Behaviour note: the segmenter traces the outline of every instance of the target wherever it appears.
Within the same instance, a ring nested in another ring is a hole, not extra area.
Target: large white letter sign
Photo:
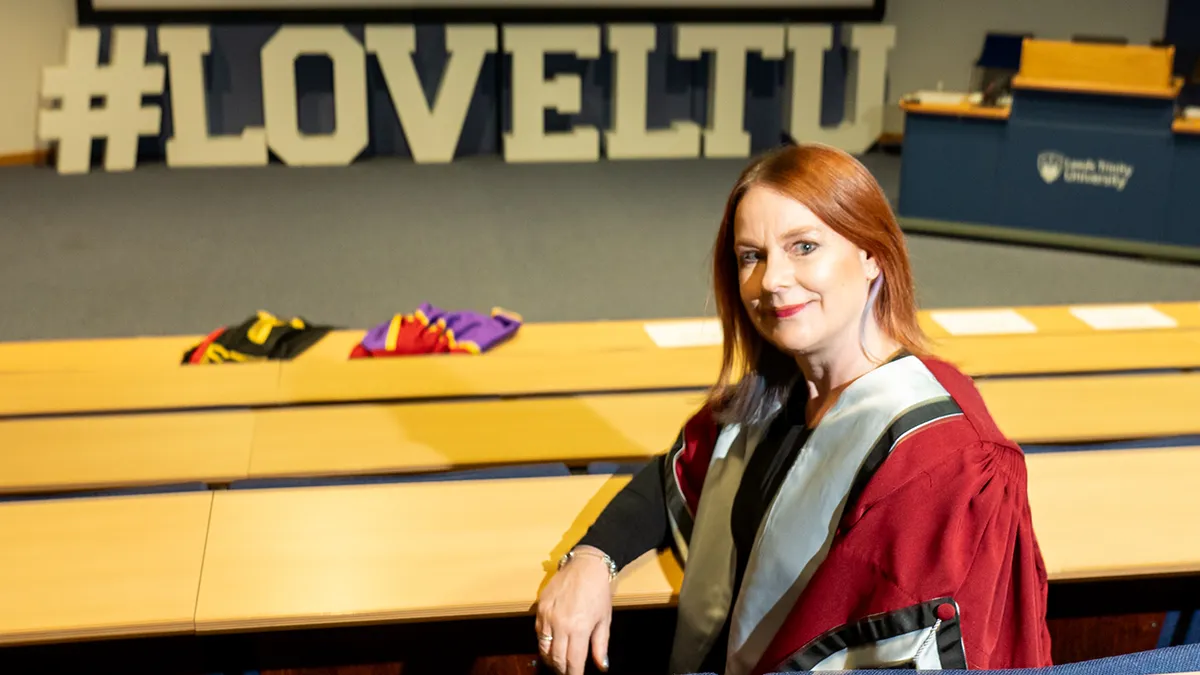
[[[577,114],[582,108],[581,80],[576,74],[561,74],[547,81],[545,77],[544,58],[546,53],[568,53],[584,59],[597,59],[600,51],[600,26],[504,26],[504,50],[512,55],[511,90],[511,131],[504,135],[504,158],[510,162],[569,161],[597,161],[599,157],[599,131],[592,126],[578,126],[567,132],[546,133],[544,125],[544,110],[551,107],[564,114]]]
[[[367,50],[376,54],[415,163],[446,163],[452,160],[486,54],[496,49],[496,28],[491,25],[450,25],[446,27],[446,49],[449,55],[440,86],[431,107],[424,94],[412,58],[416,50],[415,29],[411,25],[399,26],[367,26],[365,33]]]
[[[286,164],[294,166],[348,166],[368,144],[366,101],[367,97],[365,55],[361,44],[340,26],[328,27],[282,27],[262,49],[263,101],[267,135],[270,147]],[[335,131],[331,134],[307,135],[301,133],[298,126],[296,82],[294,62],[302,54],[326,54],[333,62],[336,121]]]
[[[607,43],[615,61],[613,94],[614,128],[606,133],[606,156],[611,159],[691,158],[700,156],[700,130],[698,125],[689,121],[673,121],[670,129],[650,131],[646,129],[647,107],[647,59],[656,46],[656,30],[653,24],[609,26],[607,30]]]
[[[57,168],[60,174],[87,173],[90,168],[92,139],[106,138],[105,168],[109,171],[131,171],[136,165],[139,136],[159,134],[162,109],[156,104],[142,104],[143,96],[163,93],[164,69],[160,64],[146,63],[147,31],[143,27],[113,28],[111,55],[109,65],[99,65],[100,30],[94,27],[68,29],[66,64],[44,68],[41,94],[48,99],[57,100],[59,106],[38,111],[38,140],[58,142]],[[101,99],[99,107],[92,105],[97,96]]]
[[[879,25],[858,25],[850,28],[847,93],[847,118],[852,118],[853,122],[843,121],[837,128],[823,128],[820,124],[823,61],[825,53],[832,45],[832,26],[793,25],[788,28],[788,45],[792,55],[789,64],[790,93],[788,111],[784,114],[789,133],[797,142],[820,142],[840,148],[853,154],[864,153],[882,134],[885,99],[885,75],[888,53],[895,44],[895,27]]]
[[[209,135],[209,123],[203,83],[203,56],[210,52],[209,27],[159,27],[158,32],[159,49],[168,59],[168,70],[170,79],[173,137],[166,142],[166,163],[172,167],[260,166],[268,164],[266,133],[262,128],[245,128],[240,136],[213,137]]]
[[[766,59],[783,59],[785,50],[785,28],[781,26],[754,25],[738,26],[681,25],[677,27],[676,56],[682,59],[698,59],[704,51],[715,52],[709,76],[708,107],[708,125],[704,132],[704,157],[747,157],[750,153],[750,134],[744,130],[744,115],[747,51],[758,51]]]

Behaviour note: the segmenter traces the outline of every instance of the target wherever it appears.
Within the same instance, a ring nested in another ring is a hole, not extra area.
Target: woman
[[[543,657],[562,673],[580,674],[590,654],[606,670],[612,577],[623,566],[652,548],[672,546],[685,568],[670,666],[673,673],[711,672],[744,675],[796,670],[887,668],[944,669],[1037,667],[1051,664],[1045,614],[1047,578],[1030,519],[1023,452],[1000,433],[969,378],[923,351],[904,238],[876,181],[852,156],[830,147],[807,145],[782,148],[750,164],[732,190],[714,247],[714,287],[725,338],[722,370],[705,406],[685,424],[673,448],[634,477],[607,507],[539,597],[536,626]]]

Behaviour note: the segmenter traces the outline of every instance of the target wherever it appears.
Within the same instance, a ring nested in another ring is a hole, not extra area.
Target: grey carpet
[[[532,321],[672,317],[711,314],[707,275],[709,249],[723,203],[743,161],[612,162],[578,165],[507,165],[490,157],[437,166],[416,166],[405,160],[374,160],[339,169],[301,169],[273,166],[262,169],[173,170],[146,165],[131,173],[61,177],[48,169],[0,168],[0,340],[203,332],[261,309],[347,326],[368,326],[426,300],[448,308],[508,307]],[[1200,299],[1200,267],[915,235],[909,238],[923,307]],[[898,188],[898,158],[879,155],[865,158],[892,197]]]

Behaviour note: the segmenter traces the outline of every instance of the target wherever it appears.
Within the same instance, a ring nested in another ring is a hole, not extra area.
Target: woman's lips
[[[790,305],[772,308],[774,316],[778,319],[788,318],[797,314],[807,307],[811,303],[804,303],[802,304]]]

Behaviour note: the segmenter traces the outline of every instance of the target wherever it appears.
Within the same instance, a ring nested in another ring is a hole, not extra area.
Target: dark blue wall
[[[1164,40],[1170,44],[1200,47],[1200,3],[1196,0],[1169,0],[1167,10],[1166,24],[1164,28]]]
[[[1164,41],[1176,47],[1174,74],[1185,77],[1185,86],[1180,100],[1187,105],[1200,105],[1200,81],[1192,82],[1192,76],[1200,57],[1200,0],[1169,0],[1168,4],[1166,22],[1164,29]]]

